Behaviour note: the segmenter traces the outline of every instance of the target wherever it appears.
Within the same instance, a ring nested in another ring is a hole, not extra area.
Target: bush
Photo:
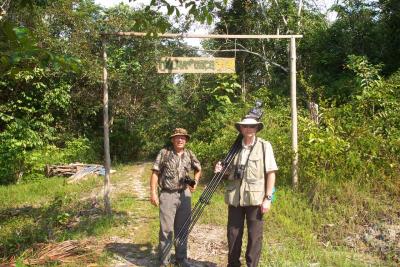
[[[22,120],[18,120],[9,124],[7,128],[2,132],[0,134],[0,184],[6,184],[15,183],[19,181],[27,170],[25,162],[26,162],[27,153],[37,147],[43,145],[43,142],[41,137],[28,122]]]
[[[43,178],[45,174],[44,171],[46,164],[66,164],[74,162],[94,163],[99,159],[95,152],[94,145],[86,138],[78,138],[67,141],[64,148],[59,148],[54,145],[43,145],[39,142],[35,148],[30,147],[25,143],[14,138],[4,138],[4,142],[1,143],[0,148],[2,159],[1,157],[0,170],[0,184],[7,184],[16,183],[22,181],[26,181]],[[7,136],[5,133],[2,137]]]

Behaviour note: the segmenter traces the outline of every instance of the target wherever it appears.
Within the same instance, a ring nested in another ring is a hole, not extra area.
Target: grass
[[[91,203],[91,199],[81,200],[90,195],[91,190],[100,190],[103,182],[101,177],[91,177],[86,181],[76,184],[65,184],[63,178],[53,178],[24,184],[0,187],[0,200],[3,204],[0,210],[0,257],[5,261],[11,257],[15,258],[29,256],[23,254],[37,243],[54,241],[58,242],[71,239],[81,239],[94,237],[99,239],[114,235],[121,236],[128,233],[124,228],[135,216],[129,216],[128,212],[133,212],[138,216],[140,215],[134,211],[137,207],[144,206],[132,196],[122,195],[112,199],[113,209],[113,215],[109,216],[102,213],[102,200],[98,199],[97,203]],[[121,167],[119,174],[113,175],[113,184],[124,180],[125,168]],[[148,217],[147,211],[141,212]],[[155,221],[153,217],[149,217]]]
[[[272,211],[266,220],[265,244],[261,260],[263,266],[310,266],[314,264],[318,266],[397,266],[397,262],[380,258],[378,253],[369,252],[365,252],[361,249],[353,248],[344,245],[343,238],[351,234],[358,227],[354,227],[359,223],[364,223],[365,217],[360,221],[350,220],[350,215],[357,217],[355,213],[360,207],[355,203],[363,203],[363,201],[357,201],[350,199],[345,202],[336,202],[332,208],[315,211],[309,203],[306,195],[296,192],[289,188],[281,188],[278,192],[277,200]],[[371,224],[375,223],[381,218],[374,218],[373,214],[378,215],[382,209],[385,209],[385,204],[378,207],[372,205],[368,219]],[[367,192],[358,192],[357,197],[361,198],[366,197]]]
[[[206,205],[199,219],[199,223],[203,224],[222,225],[226,225],[227,211],[226,206],[224,202],[224,198],[223,194],[221,190],[217,190],[213,195],[208,205]],[[192,206],[193,208],[198,201],[205,187],[202,185],[200,185],[193,195],[192,198]]]
[[[132,174],[137,173],[139,165],[122,165],[116,167],[117,172],[111,176],[114,187],[120,186],[121,192],[112,197],[113,216],[102,214],[103,206],[101,198],[95,204],[89,197],[82,201],[82,196],[89,196],[91,191],[100,189],[103,182],[101,177],[93,177],[78,184],[65,184],[63,178],[54,178],[23,184],[0,187],[0,202],[3,203],[0,209],[0,263],[13,257],[23,266],[23,260],[32,256],[35,244],[42,242],[58,242],[71,239],[82,240],[92,239],[98,245],[104,241],[107,247],[93,257],[93,262],[100,266],[107,266],[112,262],[116,254],[121,256],[144,257],[155,259],[155,253],[158,242],[158,208],[153,207],[146,199],[142,199],[130,189]],[[285,186],[278,186],[277,198],[270,213],[265,216],[264,244],[261,259],[260,266],[397,266],[399,257],[395,248],[385,256],[370,248],[359,240],[354,248],[344,242],[345,237],[361,235],[364,225],[378,225],[386,220],[398,225],[399,221],[398,215],[399,203],[391,201],[390,196],[383,195],[378,199],[371,195],[372,188],[349,181],[334,188],[316,184],[312,190],[295,191]],[[223,190],[219,188],[205,209],[198,223],[225,226],[227,218],[227,209],[224,203]],[[150,165],[146,163],[144,171],[139,178],[147,190],[150,174]],[[196,204],[204,188],[203,183],[193,195],[193,206]],[[68,266],[84,266],[85,264],[77,263]]]
[[[102,185],[102,180],[97,177],[90,179],[79,184],[73,184],[66,186],[64,178],[58,177],[46,179],[22,184],[4,186],[0,186],[0,203],[2,203],[2,208],[6,208],[8,207],[12,208],[30,205],[31,206],[40,205],[50,200],[59,195],[63,195],[67,194],[72,196],[80,194],[87,191],[91,188]]]

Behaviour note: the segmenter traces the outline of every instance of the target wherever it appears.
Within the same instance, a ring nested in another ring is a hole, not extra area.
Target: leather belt
[[[179,192],[177,193],[182,193],[185,189],[186,188],[174,189],[170,189],[164,188],[160,190],[162,191],[160,192],[174,193]]]

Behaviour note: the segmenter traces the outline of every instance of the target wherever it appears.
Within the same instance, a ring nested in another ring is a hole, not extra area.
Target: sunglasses
[[[255,128],[259,125],[241,125],[241,127],[246,128]]]

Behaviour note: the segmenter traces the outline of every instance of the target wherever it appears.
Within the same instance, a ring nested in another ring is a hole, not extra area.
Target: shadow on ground
[[[135,266],[139,266],[150,267],[158,266],[157,256],[152,247],[151,243],[139,244],[125,243],[121,243],[115,242],[117,243],[109,243],[104,247],[107,251],[115,254],[122,258],[126,261],[125,264],[131,264]],[[193,259],[189,259],[193,267],[217,267],[217,264],[207,261],[198,261]]]
[[[116,242],[114,243],[110,243],[106,244],[105,248],[106,250],[115,254],[121,257],[128,263],[133,264],[139,266],[156,266],[157,264],[156,256],[152,248],[151,243],[140,244],[124,243]]]

